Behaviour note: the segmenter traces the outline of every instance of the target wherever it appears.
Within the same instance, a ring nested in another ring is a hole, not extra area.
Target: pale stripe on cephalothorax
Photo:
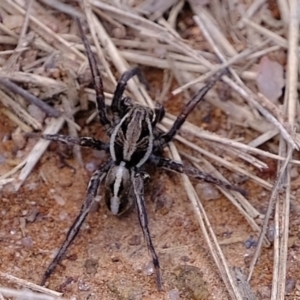
[[[126,135],[123,142],[123,157],[125,161],[130,161],[134,153],[138,149],[137,145],[141,135],[142,127],[142,123],[144,120],[147,124],[148,130],[149,132],[147,137],[148,141],[148,145],[145,154],[141,159],[136,165],[136,167],[140,167],[146,162],[150,155],[152,151],[153,147],[153,138],[152,125],[150,119],[150,113],[148,112],[148,108],[140,106],[136,107],[136,106],[128,112],[121,120],[114,130],[111,136],[110,143],[110,152],[113,160],[116,161],[115,145],[116,139],[121,129],[122,124],[129,118],[129,122],[127,126]]]
[[[152,125],[150,121],[149,114],[146,118],[147,126],[148,124],[149,136],[149,141],[147,150],[144,156],[136,166],[139,167],[141,167],[147,160],[151,154],[152,153],[153,145],[153,141],[154,137],[153,136]]]
[[[129,117],[131,112],[129,111],[121,120],[118,125],[114,129],[110,139],[110,153],[113,160],[114,161],[116,161],[116,154],[114,149],[114,145],[116,138],[116,136],[121,126],[127,118],[128,117]]]
[[[130,116],[130,120],[127,127],[124,143],[123,148],[123,157],[125,161],[130,161],[134,152],[137,150],[137,143],[140,137],[142,129],[142,122],[145,116],[145,112],[142,110],[135,110],[137,109],[133,110]]]

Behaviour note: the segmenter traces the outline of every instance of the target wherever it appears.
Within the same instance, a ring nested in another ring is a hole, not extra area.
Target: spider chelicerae
[[[132,77],[139,74],[139,68],[130,69],[123,74],[118,82],[109,110],[106,109],[101,76],[89,44],[83,32],[81,22],[77,20],[79,31],[86,50],[93,79],[96,96],[96,106],[100,122],[110,139],[108,143],[89,137],[74,137],[62,135],[42,135],[44,139],[105,151],[110,154],[110,158],[94,172],[89,182],[84,202],[77,217],[68,232],[64,241],[56,255],[48,267],[40,284],[44,285],[47,279],[53,271],[78,233],[92,206],[100,185],[101,181],[105,180],[105,201],[112,214],[119,216],[136,205],[138,213],[139,222],[148,248],[152,258],[158,290],[162,290],[162,283],[159,260],[152,241],[149,229],[144,196],[144,182],[148,175],[144,170],[144,165],[151,164],[172,171],[185,174],[191,177],[241,192],[244,190],[213,177],[196,169],[161,156],[163,150],[174,137],[190,113],[203,98],[210,88],[221,78],[225,71],[220,72],[189,101],[176,119],[172,127],[167,133],[163,133],[156,129],[156,124],[162,120],[165,112],[163,107],[158,104],[154,110],[135,103],[130,98],[122,96],[127,84]]]

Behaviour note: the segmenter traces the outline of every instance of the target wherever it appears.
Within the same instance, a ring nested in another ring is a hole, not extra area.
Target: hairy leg
[[[227,69],[224,69],[219,73],[206,85],[201,89],[199,91],[186,105],[176,119],[168,133],[163,134],[157,141],[156,139],[155,144],[157,148],[161,147],[162,148],[164,147],[173,139],[177,132],[181,127],[186,120],[189,114],[193,111],[195,107],[204,97],[207,93],[214,85],[227,71]]]
[[[143,173],[136,173],[132,170],[131,177],[133,183],[134,191],[138,213],[139,220],[144,236],[146,240],[147,246],[151,254],[154,267],[156,275],[157,286],[159,291],[163,290],[162,289],[162,284],[160,268],[158,257],[154,248],[150,234],[148,224],[148,220],[147,213],[145,205],[144,192],[144,182]]]
[[[103,87],[103,84],[100,72],[97,66],[97,64],[94,56],[91,50],[91,48],[85,35],[84,34],[81,23],[79,19],[76,19],[78,26],[81,38],[86,50],[93,79],[94,87],[96,94],[96,106],[98,113],[100,121],[100,122],[108,134],[111,130],[111,123],[107,116],[105,105],[105,99]]]
[[[111,160],[103,165],[96,171],[94,173],[91,178],[89,182],[85,199],[83,204],[78,215],[69,230],[64,241],[55,257],[49,265],[42,278],[41,285],[44,285],[49,276],[51,275],[57,265],[60,261],[70,245],[77,235],[92,206],[94,202],[94,199],[97,194],[98,188],[101,182],[103,175],[107,173],[113,162]]]
[[[68,136],[57,134],[44,134],[43,133],[42,138],[48,140],[61,142],[70,145],[78,145],[82,147],[86,147],[98,150],[105,150],[107,153],[109,150],[109,143],[105,143],[97,139],[92,138],[88,137],[76,137]]]
[[[153,129],[156,125],[156,124],[160,122],[163,118],[165,114],[165,110],[163,106],[163,105],[159,104],[161,103],[156,103],[155,110],[155,118],[153,122],[152,123]]]
[[[223,187],[224,187],[229,190],[233,190],[239,192],[243,195],[247,194],[246,193],[245,190],[226,182],[216,178],[209,174],[202,172],[199,170],[193,167],[189,167],[185,166],[182,164],[173,160],[158,156],[152,154],[149,158],[149,160],[148,161],[156,165],[156,166],[164,168],[170,171],[173,171],[178,173],[185,174],[188,176],[210,183]]]
[[[115,90],[111,106],[111,109],[114,114],[117,113],[117,114],[120,112],[121,108],[121,102],[123,99],[123,94],[127,85],[127,83],[130,79],[136,75],[139,75],[140,78],[140,69],[137,67],[135,67],[123,73],[117,84],[117,86]]]

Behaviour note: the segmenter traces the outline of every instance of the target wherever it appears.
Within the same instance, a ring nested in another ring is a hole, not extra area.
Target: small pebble
[[[112,36],[116,38],[121,39],[125,37],[126,36],[126,32],[123,27],[117,27],[113,29],[112,30]]]
[[[24,186],[30,191],[36,190],[37,186],[38,186],[37,182],[31,182],[33,183],[29,183]]]
[[[22,245],[26,248],[32,248],[33,244],[32,238],[29,236],[27,237],[22,238],[21,243],[22,241]]]
[[[144,294],[144,286],[139,285],[137,280],[136,280],[132,277],[127,279],[127,278],[119,276],[114,277],[116,278],[111,279],[107,278],[108,281],[107,286],[109,290],[113,295],[112,299],[132,300],[136,300],[149,299]],[[96,298],[97,299],[100,297]]]
[[[28,107],[28,111],[30,115],[40,123],[44,123],[43,122],[46,117],[46,115],[40,108],[33,104],[30,104]]]
[[[166,52],[166,48],[162,47],[155,47],[154,52],[154,53],[156,57],[161,58],[165,56],[167,51]]]
[[[97,272],[97,270],[99,265],[98,260],[94,259],[87,259],[84,264],[85,270],[86,268],[86,273],[89,274],[95,275]]]
[[[22,133],[20,128],[18,128],[12,133],[11,137],[14,143],[19,150],[24,148],[26,143],[26,139],[24,137],[23,133]]]
[[[57,203],[58,204],[61,206],[64,206],[66,202],[60,195],[54,194],[53,193],[52,197]]]
[[[252,247],[256,247],[257,243],[257,241],[252,237],[254,236],[250,236],[250,238],[244,242],[244,244],[247,250],[248,249]]]
[[[207,284],[203,278],[203,274],[199,268],[189,265],[181,265],[174,268],[173,272],[172,277],[176,277],[173,280],[174,286],[179,290],[181,295],[183,299],[196,300],[206,300],[210,299],[210,293]]]
[[[291,178],[294,179],[298,178],[299,174],[298,172],[298,168],[296,167],[292,167],[290,173]]]
[[[24,16],[22,15],[14,14],[10,15],[6,14],[4,15],[2,15],[2,22],[4,26],[11,30],[20,29],[24,22]]]
[[[79,279],[78,282],[78,290],[81,291],[88,291],[90,288],[91,287],[82,280],[84,279]]]
[[[262,287],[258,287],[258,294],[259,294],[261,298],[259,299],[270,299],[271,297],[271,291],[270,287],[266,286],[260,286]]]
[[[174,201],[173,197],[167,194],[165,194],[158,196],[155,200],[155,211],[159,211],[162,215],[164,215],[168,214],[171,209],[173,205]]]
[[[199,193],[200,198],[204,200],[214,200],[219,198],[220,196],[219,192],[212,184],[204,183],[198,183],[196,186],[196,191],[198,195]]]
[[[68,217],[68,213],[65,211],[61,211],[59,214],[59,218],[62,222],[64,220]]]
[[[168,294],[168,298],[171,300],[180,300],[180,296],[178,290],[174,289],[173,289],[169,291]]]
[[[85,167],[87,171],[88,170],[90,172],[94,172],[97,168],[97,166],[95,162],[88,162],[90,163],[86,163]]]
[[[1,154],[0,155],[0,165],[6,162],[4,161],[6,160],[4,156]]]
[[[37,216],[39,213],[36,207],[34,207],[27,215],[25,218],[27,222],[31,223],[35,221]]]
[[[285,289],[286,289],[286,293],[291,293],[294,289],[296,285],[296,281],[297,283],[296,279],[292,279],[290,278],[286,280],[286,284]]]
[[[149,262],[146,264],[144,264],[142,270],[143,274],[149,276],[153,274],[154,272],[153,262],[151,262],[153,261]]]
[[[73,180],[72,175],[68,176],[61,176],[57,182],[61,187],[66,188],[64,187],[69,187],[73,184]]]
[[[23,158],[25,154],[24,151],[20,150],[18,150],[16,154],[16,157],[19,158]]]
[[[128,244],[132,246],[135,246],[140,245],[141,241],[141,239],[140,235],[135,235],[131,236],[128,240]]]
[[[274,242],[275,236],[275,226],[274,224],[270,224],[267,230],[267,237],[270,242]]]

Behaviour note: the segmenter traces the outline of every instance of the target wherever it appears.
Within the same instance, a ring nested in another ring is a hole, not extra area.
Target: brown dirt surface
[[[53,290],[61,291],[67,299],[120,299],[124,300],[177,299],[230,299],[203,237],[191,205],[183,188],[179,175],[150,167],[151,180],[146,189],[145,194],[151,235],[161,263],[164,289],[161,293],[157,291],[151,260],[141,230],[135,209],[120,219],[112,215],[105,205],[105,201],[100,202],[100,208],[90,214],[77,237],[61,262],[47,282],[47,287]],[[45,270],[64,239],[65,235],[79,211],[84,198],[87,185],[92,172],[88,171],[88,163],[98,167],[108,158],[105,154],[86,149],[82,150],[84,166],[80,167],[73,157],[71,148],[53,142],[18,192],[14,192],[11,185],[6,185],[0,192],[0,267],[1,272],[39,284]],[[254,251],[255,247],[246,248],[245,242],[257,237],[246,221],[226,198],[219,196],[217,200],[202,201],[212,226],[230,266],[238,267],[246,271]],[[299,196],[291,203],[288,264],[287,300],[300,299],[300,241]],[[219,110],[206,103],[201,103],[189,117],[190,122],[217,133],[230,134],[233,138],[243,136],[245,140],[252,140],[255,133],[228,122],[228,117]],[[29,153],[37,138],[33,137],[27,138],[24,148],[20,149],[12,139],[12,134],[18,127],[5,116],[0,114],[0,154],[4,159],[0,164],[0,176],[7,172]],[[251,281],[251,286],[259,299],[270,299],[273,264],[273,252],[271,247],[263,250]],[[251,204],[261,213],[265,213],[270,194],[251,182],[247,181],[240,186],[248,192]],[[89,125],[85,125],[86,113],[79,113],[75,119],[82,127],[83,134],[105,139],[101,125],[95,120]],[[161,88],[162,72],[148,67],[144,72],[151,87],[150,91],[154,96]],[[167,110],[177,116],[186,101],[180,96],[168,98],[165,104]],[[275,180],[275,171],[261,175],[271,182]],[[231,182],[238,179],[227,171],[221,170]],[[0,279],[0,286],[20,288]],[[300,192],[295,178],[293,193],[297,196]],[[192,151],[176,143],[179,149],[194,155]],[[189,27],[186,37],[196,33]],[[99,193],[103,200],[103,185]],[[183,22],[190,12],[181,17]],[[194,143],[203,143],[193,138]],[[62,132],[67,134],[66,126]],[[200,44],[204,43],[199,36]],[[218,84],[218,88],[222,88],[222,84]]]

